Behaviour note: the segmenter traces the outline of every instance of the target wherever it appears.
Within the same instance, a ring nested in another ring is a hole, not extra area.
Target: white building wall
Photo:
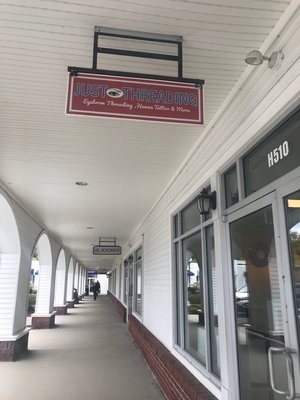
[[[152,215],[151,221],[144,233],[144,246],[143,253],[144,257],[143,262],[144,267],[143,272],[144,279],[143,308],[143,323],[165,344],[169,347],[172,345],[172,285],[171,262],[170,229],[170,218],[167,212],[162,212],[160,208]]]
[[[65,304],[66,282],[66,259],[64,250],[61,250],[57,263],[56,267],[55,282],[55,289],[54,306],[62,306]]]
[[[270,54],[275,50],[283,50],[284,58],[281,68],[268,69],[267,63],[256,68],[249,66],[233,90],[230,98],[222,107],[218,119],[213,119],[203,132],[199,140],[175,175],[167,188],[136,233],[130,239],[130,243],[138,242],[144,233],[144,288],[143,299],[144,303],[143,322],[146,327],[178,357],[217,397],[221,396],[219,389],[209,381],[190,363],[173,349],[172,289],[171,252],[172,247],[171,234],[171,213],[179,208],[200,190],[203,185],[210,181],[213,189],[220,195],[220,189],[218,185],[218,171],[230,166],[229,162],[266,133],[300,102],[300,16],[298,4],[291,13],[288,26],[279,25],[262,50]],[[232,304],[223,282],[228,286],[228,281],[219,279],[229,273],[231,266],[226,264],[226,251],[220,235],[216,238],[217,254],[217,269],[221,272],[215,283],[219,290],[220,329],[221,336],[220,343],[221,352],[222,398],[230,398],[228,387],[233,388],[234,373],[227,371],[232,362],[233,346],[231,320],[233,314],[224,306]],[[215,222],[219,218],[218,225],[222,226],[220,200],[214,216]],[[227,313],[230,320],[225,322],[224,314]],[[129,246],[124,246],[124,253],[129,252]],[[223,232],[218,227],[217,232]]]
[[[1,255],[0,270],[0,325],[1,327],[0,336],[11,335],[13,334],[13,325],[14,321],[16,292],[15,288],[17,288],[19,266],[20,256],[19,254],[13,254],[5,253]]]
[[[77,262],[75,266],[74,279],[74,288],[78,290],[79,274],[79,263]]]

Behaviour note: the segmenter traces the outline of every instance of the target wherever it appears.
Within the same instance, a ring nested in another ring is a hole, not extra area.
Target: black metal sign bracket
[[[80,73],[87,73],[108,75],[161,80],[167,80],[177,82],[191,83],[198,87],[202,87],[204,80],[188,78],[183,78],[183,48],[182,44],[183,38],[180,36],[153,34],[142,32],[114,29],[95,26],[94,35],[93,58],[92,68],[82,68],[69,65],[68,70],[72,76],[76,76]],[[144,58],[148,58],[160,60],[165,60],[173,62],[177,62],[177,77],[164,76],[160,75],[128,72],[107,70],[98,69],[98,54],[108,54],[135,57]],[[166,54],[151,52],[128,50],[104,47],[99,46],[101,37],[111,37],[115,38],[137,40],[147,42],[152,42],[176,45],[177,47],[177,54],[175,55]]]

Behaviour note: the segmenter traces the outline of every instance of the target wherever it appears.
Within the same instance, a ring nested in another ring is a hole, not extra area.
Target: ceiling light
[[[80,181],[76,182],[76,185],[81,186],[86,186],[89,184],[87,182],[83,181]]]
[[[277,61],[280,54],[281,59],[283,59],[283,53],[280,51],[274,51],[271,55],[270,57],[267,57],[262,54],[259,50],[253,50],[247,54],[245,58],[245,62],[250,65],[255,65],[253,66],[261,65],[265,60],[268,61],[268,66],[270,69],[273,68]]]

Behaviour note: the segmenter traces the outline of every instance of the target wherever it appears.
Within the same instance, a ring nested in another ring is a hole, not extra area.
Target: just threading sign
[[[194,84],[186,83],[124,77],[115,77],[106,75],[80,74],[77,76],[69,76],[69,80],[67,100],[67,114],[88,115],[93,116],[132,119],[166,122],[194,124],[204,124],[203,109],[203,91],[202,87],[196,87]]]
[[[97,245],[93,246],[93,254],[96,255],[121,255],[121,250],[122,250],[120,246],[112,246],[100,245]]]

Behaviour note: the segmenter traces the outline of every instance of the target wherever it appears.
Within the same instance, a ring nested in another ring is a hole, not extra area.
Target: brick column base
[[[67,308],[74,308],[74,304],[75,304],[74,300],[70,300],[72,301],[67,301],[66,306],[67,304]]]
[[[4,340],[0,339],[0,361],[16,361],[22,353],[26,352],[28,349],[28,343],[29,329],[27,328],[19,335],[10,339]]]
[[[33,314],[32,317],[31,325],[32,329],[50,329],[54,327],[55,325],[55,319],[56,311],[53,311],[51,314],[47,315],[37,315]]]
[[[67,313],[67,311],[68,305],[66,304],[62,306],[54,306],[54,311],[56,311],[56,315],[66,315]]]

